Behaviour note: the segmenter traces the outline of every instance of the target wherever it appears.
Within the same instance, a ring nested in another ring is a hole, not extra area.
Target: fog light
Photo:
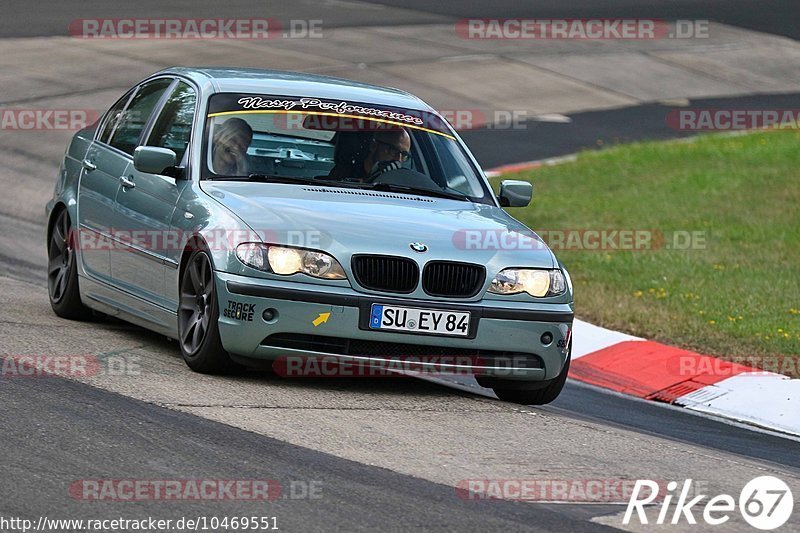
[[[543,334],[542,333],[541,339],[540,339],[543,345],[547,345],[551,344],[553,340],[553,336],[551,333],[547,332]]]
[[[276,309],[272,308],[266,308],[262,313],[262,317],[265,322],[273,322],[277,319],[278,313]]]

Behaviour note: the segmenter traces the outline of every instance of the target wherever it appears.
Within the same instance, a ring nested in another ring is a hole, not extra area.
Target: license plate
[[[370,319],[370,329],[390,330],[408,332],[454,336],[465,336],[469,335],[470,313],[430,309],[408,308],[377,304],[372,304]]]

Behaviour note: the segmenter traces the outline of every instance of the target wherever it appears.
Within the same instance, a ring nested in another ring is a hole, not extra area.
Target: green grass
[[[701,231],[707,240],[704,249],[683,250],[613,251],[555,250],[574,278],[577,317],[599,325],[732,360],[784,355],[794,362],[783,372],[796,375],[800,353],[800,132],[787,130],[738,135],[704,135],[687,142],[662,142],[640,143],[580,154],[576,161],[501,177],[526,180],[534,183],[534,204],[508,211],[534,229],[656,229],[667,235],[675,231]]]

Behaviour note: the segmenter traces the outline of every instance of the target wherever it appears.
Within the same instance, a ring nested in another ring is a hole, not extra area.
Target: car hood
[[[241,219],[266,242],[326,250],[347,264],[352,254],[379,254],[412,257],[421,263],[436,259],[476,263],[499,269],[510,266],[552,268],[556,265],[553,254],[536,234],[498,207],[483,204],[430,197],[355,189],[285,184],[207,181],[202,183],[203,190]],[[426,246],[426,252],[413,251],[412,242]]]

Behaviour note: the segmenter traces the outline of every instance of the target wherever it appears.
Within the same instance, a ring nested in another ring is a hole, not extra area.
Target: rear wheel
[[[547,404],[555,400],[561,392],[565,384],[570,366],[571,354],[571,349],[570,354],[567,358],[565,363],[559,375],[553,379],[538,383],[535,389],[525,388],[518,388],[525,385],[516,381],[517,388],[508,382],[506,387],[503,383],[494,383],[493,390],[498,398],[504,401],[527,405],[542,405]]]
[[[180,299],[178,313],[178,340],[184,361],[193,370],[200,373],[223,373],[236,367],[223,347],[220,338],[218,323],[219,312],[211,260],[209,254],[204,250],[195,250],[186,263],[180,282]]]
[[[48,290],[50,303],[53,310],[59,317],[76,320],[86,320],[92,317],[92,311],[81,302],[78,283],[77,266],[77,259],[75,251],[75,238],[70,219],[67,209],[62,209],[57,215],[51,230],[48,245]]]

